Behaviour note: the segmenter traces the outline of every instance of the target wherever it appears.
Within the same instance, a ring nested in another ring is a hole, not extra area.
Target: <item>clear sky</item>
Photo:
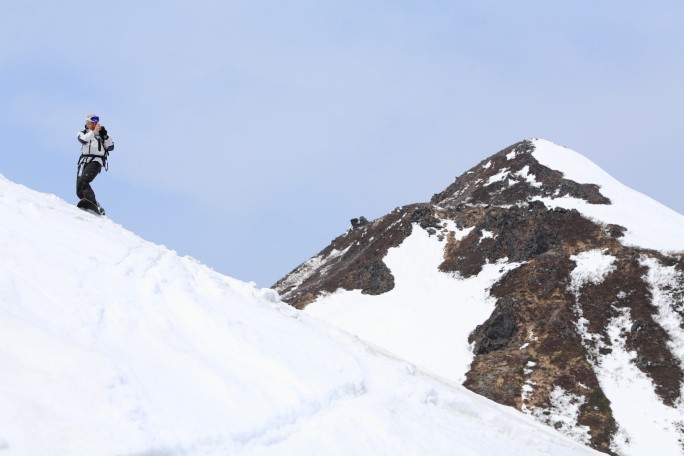
[[[208,0],[147,2],[124,0],[102,3],[22,0],[1,2],[0,13],[0,173],[17,182],[76,203],[75,172],[80,147],[75,137],[87,113],[98,113],[116,143],[108,171],[95,179],[94,188],[109,217],[145,238],[191,256],[230,276],[267,287],[347,230],[352,217],[376,218],[401,205],[426,201],[482,159],[521,139],[539,136],[578,151],[625,184],[684,214],[681,179],[684,162],[681,134],[684,129],[684,1],[492,0],[438,1],[369,0],[321,1]]]

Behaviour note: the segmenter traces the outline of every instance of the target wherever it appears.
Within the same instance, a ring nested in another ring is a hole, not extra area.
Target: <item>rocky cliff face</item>
[[[434,195],[429,203],[404,206],[370,223],[356,221],[353,228],[274,285],[285,301],[300,309],[337,290],[359,290],[366,295],[379,295],[391,291],[396,283],[392,272],[383,261],[389,250],[399,246],[415,229],[424,229],[443,244],[442,272],[460,278],[476,277],[487,264],[517,264],[487,290],[495,305],[491,315],[466,335],[474,354],[463,384],[472,391],[521,410],[598,450],[614,454],[631,454],[629,425],[619,421],[615,407],[607,391],[612,380],[607,372],[609,364],[619,358],[623,372],[640,372],[649,382],[661,406],[673,411],[674,418],[666,422],[684,455],[684,412],[682,395],[684,388],[684,254],[676,252],[664,252],[624,243],[627,226],[596,220],[575,209],[556,205],[555,201],[578,201],[596,208],[614,204],[596,183],[577,183],[536,160],[534,141],[522,141],[488,158],[464,174],[442,192]]]

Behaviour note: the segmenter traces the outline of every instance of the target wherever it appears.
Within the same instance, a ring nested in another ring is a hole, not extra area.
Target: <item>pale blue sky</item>
[[[75,202],[75,164],[80,150],[75,136],[88,112],[98,113],[117,144],[108,171],[97,178],[93,187],[110,218],[145,238],[191,256],[228,275],[267,287],[343,233],[354,216],[376,218],[405,203],[424,202],[482,159],[521,139],[542,137],[581,152],[620,181],[684,214],[680,181],[684,161],[680,135],[684,128],[684,2],[676,1],[425,1],[226,1],[212,0],[145,2],[127,0],[104,3],[23,0],[2,2],[0,13],[0,173],[12,180]]]

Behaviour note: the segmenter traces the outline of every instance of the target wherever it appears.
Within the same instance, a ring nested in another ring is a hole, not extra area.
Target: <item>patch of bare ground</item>
[[[524,264],[502,277],[491,289],[491,295],[497,298],[496,308],[488,320],[474,330],[469,340],[473,344],[476,356],[467,375],[466,387],[495,401],[522,409],[548,409],[550,392],[557,386],[586,400],[580,409],[578,424],[589,426],[593,447],[601,451],[610,451],[610,441],[617,428],[609,403],[602,391],[574,323],[575,296],[569,291],[570,273],[576,266],[569,256],[588,249],[613,247],[618,243],[603,227],[583,217],[575,211],[546,208],[542,203],[532,203],[524,207],[492,208],[484,212],[472,231],[459,243],[449,243],[441,269],[468,276],[478,274],[484,265],[504,258]],[[523,394],[523,386],[527,383],[531,388],[531,393]],[[525,369],[531,360],[534,364],[534,369]]]
[[[617,241],[623,230],[602,226],[583,217],[575,211],[548,209],[537,202],[524,207],[484,209],[472,232],[459,242],[449,242],[441,269],[469,276],[479,273],[484,265],[504,258],[524,264],[508,273],[491,288],[491,295],[497,298],[496,308],[488,319],[471,333],[469,341],[474,344],[475,357],[465,383],[468,388],[498,402],[522,409],[548,409],[550,392],[557,386],[570,393],[584,398],[577,424],[589,426],[593,448],[610,453],[610,442],[617,428],[609,402],[601,389],[594,370],[596,351],[584,346],[576,325],[576,305],[581,307],[589,332],[600,335],[606,345],[600,348],[602,354],[609,354],[611,344],[606,329],[622,308],[628,308],[634,324],[626,337],[627,349],[636,351],[635,365],[652,379],[656,392],[666,404],[673,405],[678,400],[684,378],[681,367],[669,349],[667,333],[654,320],[655,310],[645,277],[646,272],[638,257],[649,252],[624,246]],[[584,285],[578,292],[579,298],[569,291],[571,270],[576,266],[571,256],[594,248],[616,257],[615,268],[601,283]],[[523,385],[528,385],[528,393],[523,394]],[[679,261],[670,257],[669,263]],[[534,368],[526,368],[531,361]]]
[[[580,337],[574,324],[574,296],[568,292],[569,276],[574,264],[567,256],[553,253],[536,258],[508,273],[491,290],[492,295],[498,298],[496,308],[491,317],[474,331],[469,340],[474,343],[476,356],[467,375],[465,386],[498,402],[519,408],[547,410],[550,406],[549,397],[555,387],[559,386],[568,392],[587,399],[580,409],[578,424],[589,426],[593,448],[609,453],[611,439],[617,428],[609,403],[602,391],[592,367],[586,358]],[[499,339],[494,347],[488,343],[503,319],[514,323],[515,331],[509,331],[510,340]],[[531,388],[530,394],[523,394],[523,386],[526,382]],[[526,369],[531,360],[535,368]]]

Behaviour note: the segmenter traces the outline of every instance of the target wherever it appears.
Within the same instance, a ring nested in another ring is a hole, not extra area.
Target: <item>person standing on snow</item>
[[[97,115],[91,114],[86,117],[85,128],[78,133],[78,140],[81,144],[81,155],[78,162],[78,168],[76,188],[76,194],[81,201],[85,200],[93,205],[102,216],[105,212],[96,199],[95,194],[90,184],[100,172],[103,166],[107,171],[107,161],[109,153],[114,149],[114,145],[113,141],[109,136],[105,128],[99,123],[100,119]]]

